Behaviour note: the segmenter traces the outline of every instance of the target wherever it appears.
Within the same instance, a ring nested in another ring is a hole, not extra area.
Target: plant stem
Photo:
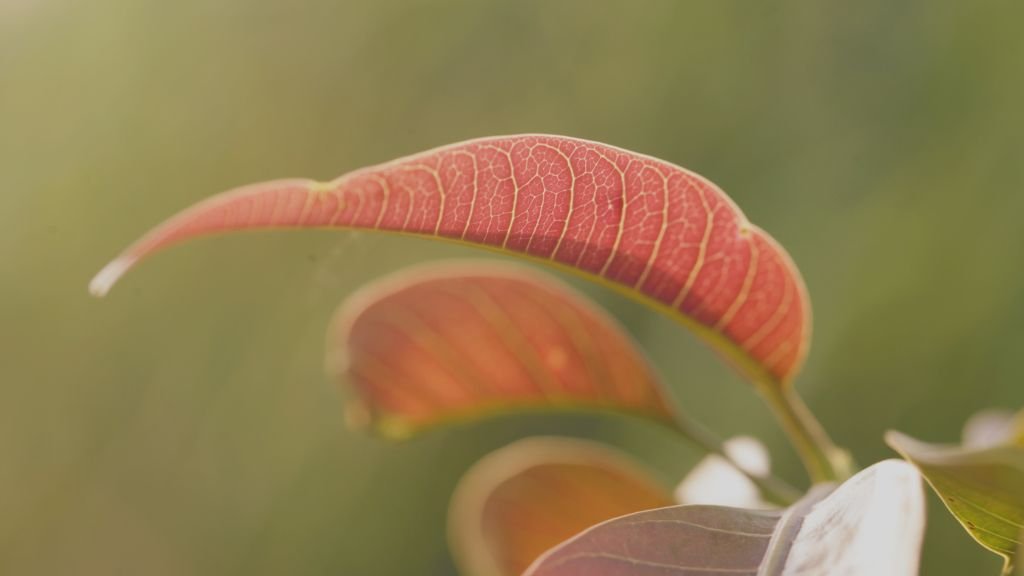
[[[852,475],[853,464],[848,452],[836,446],[829,437],[819,422],[794,389],[788,386],[765,385],[760,387],[763,396],[771,408],[799,454],[813,483],[840,482]]]
[[[801,492],[783,480],[769,473],[763,475],[750,472],[732,458],[725,449],[723,440],[704,427],[693,420],[683,415],[677,415],[672,430],[679,434],[707,453],[721,457],[756,485],[765,501],[785,507],[791,505],[800,498]]]

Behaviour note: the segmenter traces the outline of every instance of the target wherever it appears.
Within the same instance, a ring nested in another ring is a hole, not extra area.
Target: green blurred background
[[[955,441],[963,421],[979,408],[1024,405],[1023,137],[1024,131],[1024,2],[786,2],[580,1],[436,2],[416,1],[0,0],[0,351],[0,573],[16,575],[453,574],[443,532],[448,495],[462,472],[484,453],[532,432],[585,435],[631,450],[674,483],[699,454],[643,423],[584,416],[512,418],[438,432],[400,445],[345,430],[340,390],[322,374],[322,337],[333,306],[361,284],[407,264],[480,252],[405,238],[339,232],[261,233],[191,243],[144,264],[102,302],[86,295],[86,281],[108,258],[149,226],[197,199],[234,185],[282,176],[331,177],[351,169],[461,139],[502,133],[549,132],[600,140],[676,162],[714,179],[789,249],[805,274],[815,305],[815,343],[799,386],[832,433],[864,463],[893,456],[879,438],[890,427],[934,441]],[[682,328],[595,285],[568,279],[612,310],[647,347],[678,403],[724,434],[754,433],[770,443],[780,475],[803,482],[798,462],[753,392]],[[975,546],[931,496],[924,575],[996,574],[1000,561]]]

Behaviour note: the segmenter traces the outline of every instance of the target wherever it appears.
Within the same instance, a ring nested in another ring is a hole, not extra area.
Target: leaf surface
[[[104,295],[123,273],[151,253],[193,237],[229,231],[265,228],[338,228],[389,231],[452,240],[523,254],[598,277],[674,315],[719,349],[756,382],[787,384],[798,371],[806,354],[810,332],[810,308],[803,281],[788,255],[771,237],[750,222],[718,187],[699,175],[663,161],[599,143],[559,136],[523,135],[472,140],[352,172],[328,182],[299,179],[271,181],[226,192],[194,205],[149,232],[103,269],[89,285],[94,294]]]
[[[817,486],[808,496],[786,511],[758,511],[716,506],[681,506],[637,513],[604,522],[548,551],[531,566],[525,576],[714,576],[724,574],[752,576],[916,576],[919,551],[924,529],[924,506],[920,478],[910,465],[893,460],[876,464],[854,476],[833,492],[826,485]]]
[[[1024,526],[1024,447],[1008,444],[977,449],[972,449],[923,443],[901,433],[890,431],[886,436],[887,444],[916,466],[949,510],[979,544],[1004,558],[1009,571],[1021,543],[1020,534]]]
[[[780,575],[789,576],[917,576],[920,553],[925,528],[925,498],[920,475],[910,464],[897,460],[887,460],[875,464],[843,483],[838,489],[812,508],[805,518]],[[760,574],[774,574],[770,570]]]
[[[1020,536],[1021,545],[1018,549],[1018,557],[1021,557],[1021,555],[1024,555],[1024,530],[1022,530]],[[1024,576],[1024,562],[1018,562],[1017,569],[1018,576]]]
[[[756,575],[783,514],[777,511],[758,511],[714,506],[697,505],[672,507],[637,513],[605,522],[586,531],[545,554],[526,572],[524,576],[658,576],[671,574],[682,576],[705,576],[724,573],[751,576]]]
[[[518,409],[587,409],[612,410],[646,417],[672,427],[677,423],[648,361],[614,320],[563,284],[522,267],[462,262],[404,270],[367,286],[343,303],[333,321],[327,349],[329,369],[337,379],[353,386],[359,395],[358,411],[368,417],[375,430],[386,436],[403,437],[427,427]]]
[[[518,576],[543,552],[595,524],[618,516],[673,504],[670,494],[643,469],[625,455],[597,443],[561,438],[531,438],[514,443],[491,454],[478,463],[464,476],[454,494],[449,516],[449,541],[462,573],[475,576]]]

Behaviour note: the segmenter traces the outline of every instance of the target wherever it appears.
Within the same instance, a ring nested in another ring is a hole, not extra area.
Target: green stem
[[[853,464],[848,452],[836,446],[829,437],[822,426],[797,393],[792,387],[783,387],[776,385],[764,385],[760,387],[763,396],[771,408],[796,449],[813,483],[840,482],[852,475]]]
[[[681,414],[677,414],[675,421],[670,428],[707,453],[721,457],[756,485],[765,501],[785,507],[794,503],[801,497],[801,492],[781,479],[769,473],[762,475],[751,473],[738,463],[726,452],[723,440],[695,421]]]

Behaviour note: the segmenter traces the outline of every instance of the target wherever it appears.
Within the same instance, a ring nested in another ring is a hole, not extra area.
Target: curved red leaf
[[[511,576],[521,574],[542,553],[598,523],[624,515],[674,504],[671,495],[643,467],[623,453],[598,443],[565,438],[534,437],[513,443],[488,455],[463,476],[453,496],[449,513],[449,544],[462,573],[475,576]]]
[[[711,342],[721,347],[746,373],[759,381],[789,382],[799,369],[808,347],[810,308],[803,282],[786,252],[768,235],[752,224],[719,188],[701,176],[664,161],[598,143],[557,136],[527,135],[479,139],[452,145],[354,172],[325,183],[304,179],[282,180],[247,186],[200,202],[151,231],[100,272],[90,285],[94,294],[103,295],[128,268],[153,251],[195,236],[241,229],[284,227],[332,227],[383,230],[438,237],[509,250],[567,266],[600,277],[670,311]]]
[[[516,266],[459,262],[440,266],[436,264],[404,270],[369,285],[345,301],[339,309],[329,333],[327,356],[329,370],[340,380],[354,387],[360,397],[350,414],[365,415],[375,430],[386,436],[403,437],[432,426],[515,409],[601,409],[643,416],[667,426],[678,426],[647,359],[610,317],[558,281]]]

